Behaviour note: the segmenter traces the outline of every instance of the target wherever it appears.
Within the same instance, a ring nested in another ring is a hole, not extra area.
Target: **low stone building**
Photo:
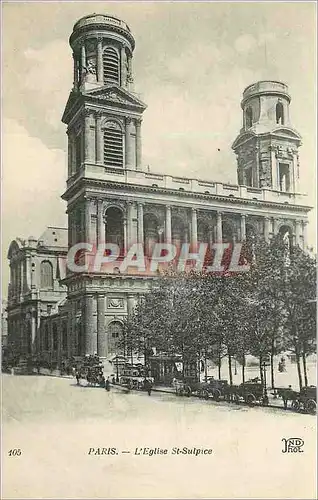
[[[41,336],[41,320],[48,317],[57,310],[58,304],[66,298],[66,287],[61,281],[65,275],[67,248],[67,229],[52,227],[48,227],[39,239],[32,237],[25,239],[17,238],[11,242],[8,253],[8,257],[10,265],[10,281],[8,291],[7,313],[8,329],[8,342],[15,352],[23,356],[39,354],[44,348],[44,340]]]

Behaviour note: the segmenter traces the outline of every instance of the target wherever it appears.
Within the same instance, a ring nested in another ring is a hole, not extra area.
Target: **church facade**
[[[147,107],[133,91],[133,54],[136,42],[126,22],[111,16],[94,14],[80,19],[74,26],[70,39],[74,65],[73,85],[62,119],[67,128],[68,146],[68,175],[66,189],[62,196],[67,205],[68,225],[68,249],[84,241],[95,248],[106,242],[116,244],[120,250],[119,260],[123,259],[133,244],[140,243],[146,256],[150,258],[155,244],[162,242],[171,243],[177,246],[187,243],[193,250],[202,242],[211,245],[216,242],[243,242],[249,234],[261,234],[267,241],[275,234],[288,232],[291,242],[305,248],[308,207],[304,196],[299,193],[300,164],[299,159],[300,135],[292,126],[290,116],[290,98],[287,85],[276,81],[261,81],[248,86],[244,91],[241,104],[243,120],[242,128],[232,146],[237,158],[237,185],[150,172],[142,168],[142,117]],[[118,340],[122,332],[123,319],[132,312],[138,297],[146,292],[153,278],[153,272],[140,274],[115,266],[106,272],[90,269],[79,273],[68,270],[60,285],[65,288],[67,299],[59,312],[67,324],[63,347],[56,345],[57,357],[63,352],[70,356],[96,353],[105,360],[116,353]],[[45,334],[40,324],[40,337]]]

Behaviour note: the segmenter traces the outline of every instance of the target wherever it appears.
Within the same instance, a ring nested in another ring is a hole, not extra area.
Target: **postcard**
[[[8,2],[2,2],[2,154],[2,377],[2,499],[317,499],[316,338],[316,3],[310,2]]]

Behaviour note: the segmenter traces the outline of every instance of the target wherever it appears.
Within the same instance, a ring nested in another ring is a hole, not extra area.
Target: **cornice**
[[[276,202],[235,197],[230,197],[213,194],[199,193],[188,191],[184,191],[180,192],[179,190],[164,188],[150,186],[146,186],[116,182],[105,181],[86,178],[81,178],[74,185],[70,186],[62,196],[62,199],[67,200],[72,197],[72,193],[77,191],[81,188],[98,186],[103,188],[107,187],[108,188],[122,190],[123,188],[127,191],[137,191],[151,194],[154,193],[158,193],[177,196],[180,198],[187,198],[202,199],[214,201],[225,202],[229,205],[233,205],[237,204],[245,206],[252,206],[273,208],[278,209],[280,208],[286,210],[286,208],[293,210],[293,211],[307,213],[314,207],[309,206],[282,203]]]

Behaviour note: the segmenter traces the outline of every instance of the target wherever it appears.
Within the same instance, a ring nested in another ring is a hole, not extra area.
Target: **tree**
[[[306,357],[316,349],[316,324],[315,307],[313,307],[316,291],[316,262],[314,258],[296,246],[290,254],[290,260],[289,264],[286,268],[285,278],[283,284],[283,299],[286,318],[286,329],[285,333],[286,337],[287,345],[295,354],[299,380],[300,390],[303,385],[303,381],[301,367],[301,358],[303,363],[304,379],[305,385],[308,385],[306,363]]]

